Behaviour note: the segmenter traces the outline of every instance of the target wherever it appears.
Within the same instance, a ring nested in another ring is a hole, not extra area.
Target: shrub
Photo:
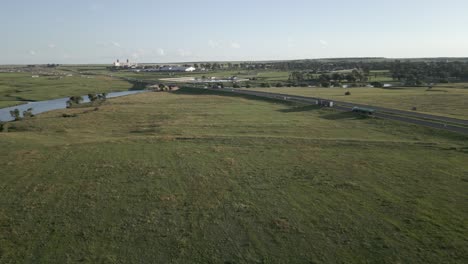
[[[34,117],[34,114],[32,112],[33,109],[31,108],[29,108],[25,111],[23,111],[23,117],[25,118],[29,118]]]
[[[262,82],[261,87],[265,88],[269,88],[270,86],[270,84],[268,83],[263,83]]]
[[[251,88],[251,85],[250,84],[246,84],[246,88]]]
[[[383,83],[379,82],[371,82],[370,84],[375,87],[380,88],[384,87]]]
[[[83,100],[84,99],[80,96],[72,96],[72,98],[71,96],[67,102],[66,101],[67,107],[68,108],[69,108],[73,105],[76,104],[80,104]]]
[[[17,109],[12,110],[10,112],[10,116],[16,121],[21,119],[20,115],[20,111]]]
[[[350,91],[346,91],[345,94],[347,96],[351,95]]]
[[[95,94],[88,94],[88,99],[89,97],[90,102],[93,102],[97,100],[98,98],[99,97]]]
[[[106,100],[107,96],[107,93],[101,93],[103,94],[98,94],[97,96],[99,100]]]
[[[283,87],[284,86],[283,83],[279,82],[276,84],[276,87]]]
[[[240,85],[236,83],[234,83],[233,86],[233,88],[240,88]]]

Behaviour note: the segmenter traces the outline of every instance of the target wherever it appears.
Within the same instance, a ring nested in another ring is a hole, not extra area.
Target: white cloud
[[[52,43],[48,44],[48,46],[51,50],[52,49],[56,48],[56,45]]]
[[[212,48],[218,48],[220,46],[220,42],[219,41],[209,40],[208,45]]]
[[[187,50],[183,49],[179,49],[178,51],[178,55],[182,57],[186,57],[191,55],[191,52]]]
[[[32,50],[29,50],[29,54],[33,56],[37,55],[36,54],[36,51]]]
[[[237,49],[241,48],[240,44],[236,42],[232,42],[231,44],[231,48],[236,49]]]
[[[322,46],[328,46],[328,42],[325,40],[319,40],[319,41]]]
[[[143,49],[141,48],[137,50],[132,53],[131,56],[134,59],[138,59],[144,57],[147,52]]]
[[[287,42],[287,44],[288,48],[292,48],[296,47],[296,43],[294,39],[290,37],[288,37]]]
[[[121,48],[121,44],[117,42],[113,42],[115,41],[111,42],[112,45],[116,47]]]
[[[160,56],[165,56],[165,50],[161,48],[160,47],[157,51],[157,54]]]

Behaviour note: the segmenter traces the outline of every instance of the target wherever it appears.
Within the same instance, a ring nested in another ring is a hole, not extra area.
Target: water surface
[[[13,119],[10,114],[10,111],[17,109],[19,110],[21,114],[28,109],[31,108],[34,115],[54,110],[62,109],[66,109],[66,103],[69,99],[69,97],[65,97],[67,98],[63,98],[41,101],[33,102],[29,102],[25,104],[4,108],[0,109],[0,121],[12,121]],[[136,91],[132,91],[112,92],[107,94],[107,98],[112,98],[134,94],[145,92],[145,90],[138,90]],[[83,103],[90,102],[87,95],[83,97]]]

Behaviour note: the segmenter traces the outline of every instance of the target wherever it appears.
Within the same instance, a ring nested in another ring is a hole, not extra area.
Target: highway
[[[420,113],[387,108],[360,104],[355,104],[347,102],[334,101],[334,108],[343,111],[351,111],[354,106],[376,109],[374,116],[381,118],[409,123],[457,133],[468,135],[468,127],[463,127],[468,125],[468,120],[457,119],[453,118]],[[293,101],[311,104],[316,104],[316,100],[326,100],[328,99],[292,95],[276,93],[272,93],[248,90],[243,90],[228,88],[223,88],[219,89],[211,89],[214,90],[223,91],[232,93],[249,95],[275,99],[289,101]]]

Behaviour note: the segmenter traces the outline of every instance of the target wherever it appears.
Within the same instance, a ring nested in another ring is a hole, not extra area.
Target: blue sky
[[[110,63],[117,58],[141,62],[169,62],[225,60],[266,60],[369,56],[398,57],[468,57],[468,0],[391,0],[320,1],[310,0],[267,1],[259,0],[216,1],[212,0],[179,1],[139,0],[127,1],[113,0],[82,0],[78,1],[64,0],[16,0],[2,2],[0,10],[0,34],[3,38],[0,42],[0,64],[51,63]]]

